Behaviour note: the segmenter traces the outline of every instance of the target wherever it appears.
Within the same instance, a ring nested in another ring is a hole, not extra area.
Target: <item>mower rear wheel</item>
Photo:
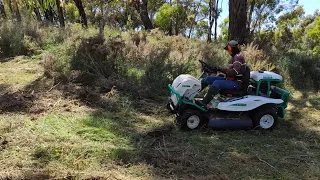
[[[195,111],[187,111],[183,113],[180,117],[177,117],[177,123],[180,128],[184,130],[193,130],[199,128],[202,124],[202,117],[200,113],[194,110]]]
[[[278,119],[276,108],[273,106],[266,105],[259,108],[252,112],[252,119],[254,127],[259,127],[260,129],[271,130],[277,125]]]

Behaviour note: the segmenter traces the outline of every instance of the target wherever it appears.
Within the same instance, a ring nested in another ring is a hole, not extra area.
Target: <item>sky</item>
[[[318,9],[320,10],[320,0],[299,0],[299,5],[301,5],[303,6],[306,13],[304,15],[313,14],[317,8]],[[229,0],[220,0],[219,5],[220,8],[222,5],[222,10],[221,15],[218,20],[218,25],[222,23],[222,21],[229,15],[228,8],[229,10],[228,4]],[[218,34],[220,34],[220,30],[218,26]]]

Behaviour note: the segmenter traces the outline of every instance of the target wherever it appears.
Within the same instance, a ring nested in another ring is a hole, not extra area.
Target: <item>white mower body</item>
[[[273,72],[265,71],[251,71],[250,74],[250,78],[257,82],[257,81],[269,79],[267,80],[277,80],[281,81],[283,80],[282,76]]]
[[[283,100],[281,99],[275,99],[259,96],[252,95],[248,95],[246,96],[230,99],[229,101],[223,102],[219,102],[216,108],[220,110],[231,111],[242,111],[240,112],[249,111],[255,109],[265,104],[279,104],[283,103]]]
[[[180,96],[189,100],[192,100],[198,93],[201,89],[201,81],[192,76],[187,74],[181,74],[183,75],[179,75],[174,81],[173,80],[172,87]],[[177,98],[175,94],[171,94],[171,99],[174,105],[176,106],[178,102]]]

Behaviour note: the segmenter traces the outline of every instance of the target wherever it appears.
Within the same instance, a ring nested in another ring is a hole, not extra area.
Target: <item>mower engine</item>
[[[189,100],[192,100],[197,94],[201,89],[201,82],[197,79],[190,75],[189,75],[184,74],[180,75],[173,81],[172,86],[173,90],[177,92],[180,96]],[[170,98],[174,106],[176,106],[178,102],[177,95],[173,93],[172,92],[171,98]]]

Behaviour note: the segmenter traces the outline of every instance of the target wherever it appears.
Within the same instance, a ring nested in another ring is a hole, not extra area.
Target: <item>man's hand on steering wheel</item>
[[[217,70],[218,72],[220,68],[217,67],[213,65],[211,65],[201,60],[198,61],[202,64],[202,70],[207,73],[217,73]]]

